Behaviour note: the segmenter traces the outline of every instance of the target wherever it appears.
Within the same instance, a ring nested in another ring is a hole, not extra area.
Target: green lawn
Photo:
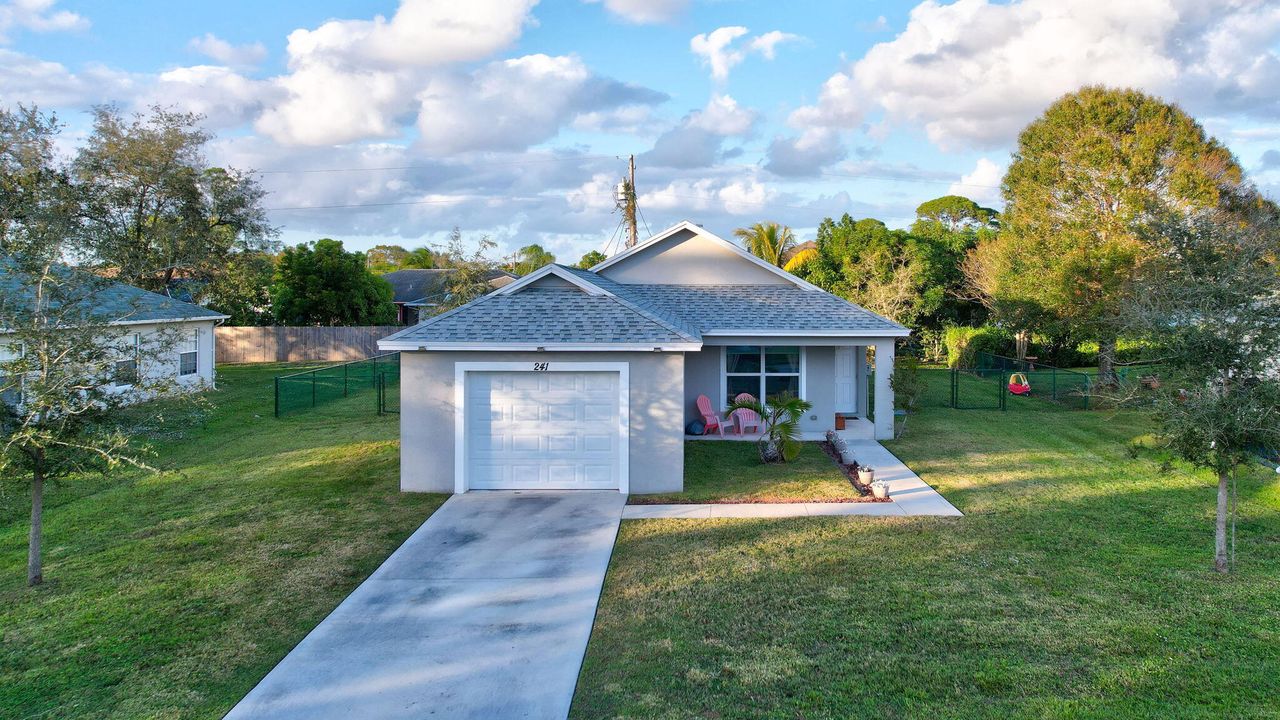
[[[218,407],[201,425],[159,442],[157,463],[168,472],[68,481],[50,489],[46,502],[45,585],[33,590],[24,587],[27,497],[12,481],[3,484],[0,511],[0,718],[120,717],[219,718],[441,503],[445,496],[398,493],[397,416],[377,417],[368,393],[279,420],[271,418],[271,377],[284,366],[238,366],[219,369],[220,389],[211,394]]]
[[[824,501],[857,500],[859,496],[843,473],[816,443],[806,442],[798,458],[791,463],[767,465],[761,464],[756,442],[692,440],[685,443],[685,469],[684,492],[674,493],[630,496],[630,504],[681,503],[709,503]]]
[[[627,521],[622,526],[574,704],[574,718],[963,718],[1280,717],[1280,488],[1274,473],[1261,469],[1239,479],[1238,569],[1226,578],[1212,571],[1213,482],[1206,475],[1170,465],[1144,442],[1151,427],[1141,414],[1021,410],[1004,413],[942,409],[948,381],[942,372],[931,378],[929,407],[911,420],[909,436],[890,444],[893,451],[967,514],[962,518],[823,518]]]

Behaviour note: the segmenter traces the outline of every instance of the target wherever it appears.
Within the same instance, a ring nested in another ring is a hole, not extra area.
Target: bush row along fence
[[[274,413],[277,418],[290,413],[314,409],[323,404],[344,398],[368,395],[370,411],[380,415],[389,412],[398,412],[398,396],[400,373],[399,352],[373,356],[359,360],[278,376],[274,380]]]
[[[217,363],[312,362],[335,362],[360,360],[378,354],[377,341],[404,328],[399,326],[340,326],[326,327],[257,326],[253,327],[215,327],[215,359]]]

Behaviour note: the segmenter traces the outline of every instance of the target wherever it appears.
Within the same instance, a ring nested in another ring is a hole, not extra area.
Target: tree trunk
[[[1219,475],[1215,529],[1215,569],[1222,574],[1229,571],[1227,544],[1228,487],[1229,474],[1223,470]]]
[[[1098,380],[1101,385],[1107,386],[1114,385],[1117,381],[1115,370],[1116,341],[1113,337],[1108,339],[1099,341],[1098,366]]]
[[[42,529],[43,484],[44,480],[42,464],[37,460],[32,477],[32,502],[27,573],[29,586],[39,585],[42,581],[41,547]]]

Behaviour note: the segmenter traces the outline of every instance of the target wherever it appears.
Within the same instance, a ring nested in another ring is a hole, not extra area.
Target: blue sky
[[[208,150],[212,162],[262,170],[273,218],[289,244],[329,235],[359,250],[380,242],[433,245],[457,224],[466,236],[491,235],[505,251],[537,241],[570,263],[589,249],[610,249],[619,222],[609,192],[635,152],[643,220],[654,230],[687,218],[727,236],[735,227],[766,219],[789,223],[805,239],[823,217],[847,212],[905,226],[919,202],[953,191],[998,207],[998,183],[1019,130],[1060,94],[1090,83],[1134,86],[1181,104],[1230,147],[1270,196],[1280,189],[1280,7],[1260,0],[1139,0],[894,2],[751,2],[747,0],[415,0],[368,2],[325,0],[307,3],[0,0],[0,104],[37,103],[66,119],[68,148],[83,134],[89,107],[107,101],[133,111],[157,102],[203,113],[218,139]]]

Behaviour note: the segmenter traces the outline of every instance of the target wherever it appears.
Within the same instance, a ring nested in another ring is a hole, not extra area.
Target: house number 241
[[[549,367],[549,363],[545,362],[534,362],[533,365],[533,371],[538,372],[543,372],[548,371]]]

